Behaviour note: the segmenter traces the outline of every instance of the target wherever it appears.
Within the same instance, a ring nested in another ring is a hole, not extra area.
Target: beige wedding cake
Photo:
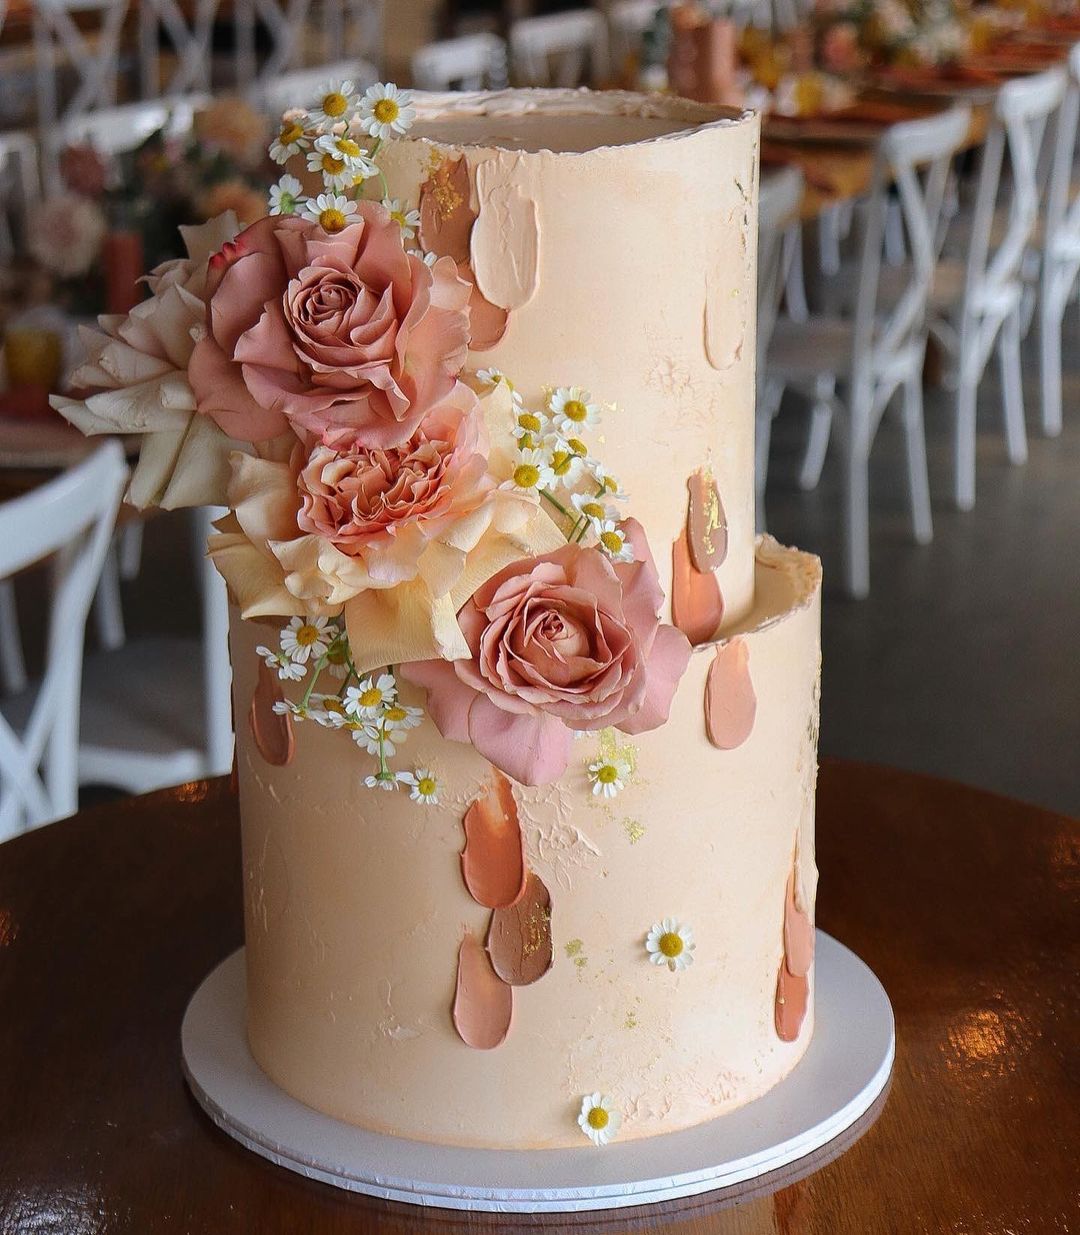
[[[325,176],[324,193],[283,176],[274,214],[155,286],[156,298],[181,284],[204,306],[181,362],[192,397],[179,413],[157,488],[167,490],[190,453],[204,474],[224,471],[228,514],[210,547],[234,598],[231,639],[243,847],[249,1044],[257,1062],[280,1087],[313,1108],[365,1129],[448,1145],[522,1149],[594,1146],[686,1129],[760,1097],[798,1065],[813,1032],[814,803],[819,681],[820,563],[754,532],[754,462],[757,118],[671,98],[551,90],[411,97],[388,86],[353,102],[346,82],[313,111],[288,114],[274,150]],[[367,191],[350,196],[341,166]]]

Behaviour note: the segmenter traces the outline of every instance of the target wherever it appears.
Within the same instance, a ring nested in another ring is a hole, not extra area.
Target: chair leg
[[[27,679],[17,610],[14,580],[9,578],[0,582],[0,683],[5,694],[17,694],[27,687]]]
[[[919,544],[928,544],[932,539],[933,531],[927,465],[921,382],[920,374],[913,374],[903,383],[903,417],[906,440],[909,492],[914,540]]]
[[[796,224],[786,231],[783,238],[784,256],[787,271],[784,292],[786,308],[788,317],[795,321],[804,322],[810,318],[806,292],[803,252],[803,238],[801,224]]]
[[[118,534],[119,560],[120,577],[125,581],[131,581],[138,577],[141,567],[144,524],[140,518],[127,523]]]
[[[812,491],[819,484],[827,452],[831,431],[833,412],[832,402],[835,397],[835,377],[822,375],[818,380],[815,390],[806,450],[798,479],[799,488],[805,491]]]
[[[126,636],[120,590],[119,554],[114,540],[106,554],[98,587],[93,600],[93,613],[98,639],[103,649],[111,651],[124,647]]]
[[[844,544],[845,550],[844,575],[846,589],[853,598],[862,599],[869,594],[869,538],[868,449],[865,443],[865,435],[854,422],[845,442]]]
[[[1014,464],[1024,464],[1028,455],[1025,427],[1021,363],[1021,326],[1019,309],[1015,309],[1006,319],[1002,327],[998,342],[1007,448],[1010,461]]]
[[[962,511],[972,510],[975,502],[975,465],[977,380],[961,366],[956,396],[954,459],[955,474],[954,483],[955,505]]]
[[[1058,436],[1062,429],[1062,361],[1061,357],[1062,309],[1050,289],[1044,285],[1039,308],[1039,323],[1042,413],[1042,432],[1049,437]]]
[[[784,391],[784,386],[781,382],[770,379],[765,382],[759,394],[755,425],[755,483],[756,529],[759,533],[766,531],[765,497],[767,481],[772,422],[778,412]]]

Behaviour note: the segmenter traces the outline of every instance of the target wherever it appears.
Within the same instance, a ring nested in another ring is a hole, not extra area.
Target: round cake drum
[[[868,966],[833,938],[817,932],[815,1029],[808,1051],[794,1071],[759,1100],[686,1131],[608,1145],[602,1149],[499,1151],[442,1147],[369,1132],[322,1115],[287,1095],[262,1072],[248,1050],[245,1027],[245,975],[243,951],[233,954],[209,975],[190,1002],[182,1028],[183,1067],[195,1096],[216,1124],[246,1147],[281,1166],[341,1188],[381,1198],[454,1209],[511,1212],[567,1212],[641,1205],[699,1194],[741,1183],[792,1163],[838,1137],[865,1113],[888,1081],[894,1054],[894,1023],[888,996]]]

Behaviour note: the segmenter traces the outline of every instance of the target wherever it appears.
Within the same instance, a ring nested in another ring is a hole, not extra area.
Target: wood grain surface
[[[179,1068],[179,1026],[188,997],[208,971],[241,942],[241,873],[236,808],[225,781],[202,782],[92,810],[0,846],[0,1233],[36,1235],[333,1235],[371,1231],[400,1235],[481,1231],[664,1231],[679,1235],[1022,1235],[1080,1231],[1080,1078],[1078,1074],[1080,826],[1074,821],[954,784],[873,766],[826,762],[819,789],[820,924],[863,957],[883,981],[897,1013],[898,1049],[892,1088],[853,1132],[806,1163],[740,1190],[663,1206],[574,1218],[459,1215],[367,1200],[297,1177],[246,1152],[209,1124],[184,1087]]]

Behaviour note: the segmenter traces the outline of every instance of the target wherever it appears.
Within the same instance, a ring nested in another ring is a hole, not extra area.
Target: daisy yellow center
[[[536,442],[532,433],[527,432],[522,434],[518,442],[519,448],[523,450],[535,448]]]
[[[623,538],[618,532],[612,531],[606,531],[601,533],[599,538],[604,548],[613,553],[617,553],[621,551],[623,547]]]
[[[569,452],[563,451],[555,451],[552,456],[552,468],[556,475],[563,476],[569,471],[573,461],[573,457]]]
[[[540,477],[539,469],[534,464],[524,463],[516,467],[513,478],[516,485],[522,488],[532,488],[538,484]]]
[[[586,404],[580,400],[572,399],[566,402],[563,408],[564,415],[570,420],[575,423],[583,423],[587,418],[588,411]]]
[[[296,642],[301,647],[309,647],[317,641],[320,633],[316,626],[309,624],[304,624],[296,631]]]
[[[603,518],[605,511],[603,505],[597,502],[587,502],[582,504],[581,509],[583,514],[589,518],[598,519]]]
[[[664,932],[658,942],[659,951],[667,958],[671,959],[679,956],[684,949],[684,944],[680,935],[675,932]]]
[[[335,698],[326,698],[323,704],[325,711],[338,714],[343,714],[343,705],[339,699]]]
[[[597,1106],[591,1108],[587,1116],[587,1122],[590,1128],[599,1131],[607,1127],[610,1121],[609,1113],[601,1107]]]
[[[585,445],[580,439],[570,438],[567,443],[570,449],[577,455],[583,457],[587,455],[587,449]]]
[[[303,137],[304,131],[302,127],[294,122],[283,125],[280,134],[280,141],[282,145],[290,145],[298,141]]]
[[[518,418],[518,426],[521,428],[530,432],[538,432],[542,426],[539,417],[531,413],[522,413]]]
[[[618,483],[613,476],[605,476],[603,480],[604,489],[610,492],[615,492],[618,487]]]
[[[400,227],[404,228],[408,225],[405,213],[405,211],[391,211],[391,217]]]
[[[597,772],[597,780],[602,784],[613,784],[617,778],[617,769],[611,765],[602,765]]]
[[[331,648],[328,652],[328,663],[335,665],[342,665],[346,663],[346,651],[344,646],[340,644]]]
[[[396,705],[387,709],[385,715],[385,719],[390,722],[401,722],[407,718],[407,713],[404,708]]]
[[[397,103],[392,99],[384,98],[376,102],[373,108],[373,116],[380,123],[389,124],[397,119],[400,109]]]
[[[322,157],[320,166],[323,172],[333,175],[339,175],[344,169],[344,161],[326,152]]]
[[[355,141],[349,138],[339,138],[336,143],[337,148],[339,152],[347,157],[354,158],[358,157],[361,153],[361,148]]]
[[[417,789],[422,796],[429,796],[433,795],[436,789],[436,781],[431,777],[427,776],[423,776],[418,779]]]
[[[322,110],[328,117],[336,119],[342,116],[346,111],[348,104],[347,98],[339,92],[331,92],[322,99]]]
[[[377,687],[372,687],[365,690],[360,694],[359,701],[361,706],[368,708],[378,706],[382,700],[382,693]]]
[[[319,217],[319,223],[327,233],[337,233],[343,230],[346,225],[346,218],[343,212],[336,208],[328,208],[321,211]]]

